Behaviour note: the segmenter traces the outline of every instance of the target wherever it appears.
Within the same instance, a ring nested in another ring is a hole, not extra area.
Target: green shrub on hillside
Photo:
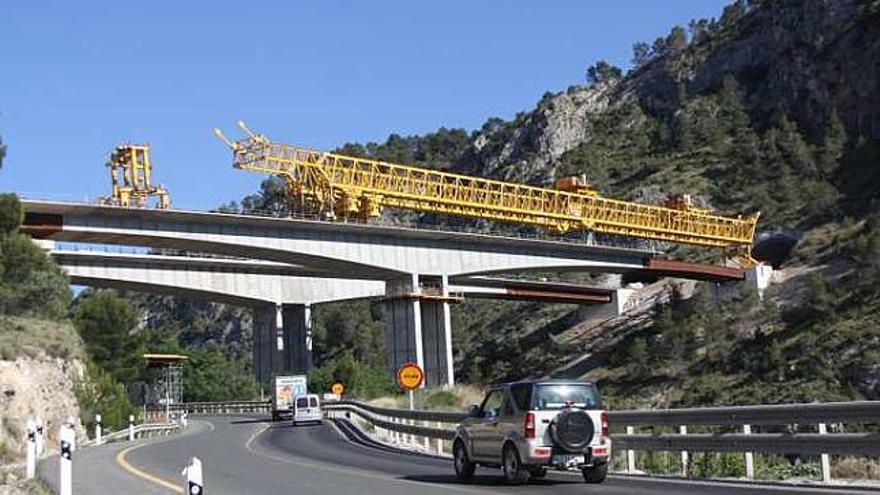
[[[185,352],[190,357],[184,367],[184,402],[209,401],[250,400],[258,397],[258,390],[253,374],[245,360],[227,357],[221,350],[215,347]]]
[[[109,373],[121,383],[130,384],[137,380],[143,367],[142,359],[143,347],[140,337],[134,333],[138,320],[137,311],[130,302],[117,296],[111,291],[101,291],[96,293],[78,298],[73,309],[73,321],[85,344],[88,355],[95,364]]]
[[[309,389],[314,393],[329,393],[331,383],[337,380],[343,382],[346,388],[345,396],[349,398],[370,399],[394,393],[398,389],[388,372],[383,366],[365,364],[355,359],[351,352],[346,352],[342,356],[313,369],[309,373]]]
[[[46,252],[25,236],[17,233],[23,217],[22,209],[18,198],[13,194],[0,194],[0,314],[11,315],[26,315],[57,319],[63,318],[69,305],[71,296],[66,275],[61,270],[50,258]]]
[[[88,364],[84,378],[77,383],[75,391],[79,404],[84,425],[89,431],[93,431],[96,414],[101,414],[103,426],[109,430],[118,430],[128,425],[128,415],[138,416],[139,410],[129,400],[123,384],[118,382],[110,373],[93,364]]]
[[[23,210],[17,195],[10,193],[0,194],[0,235],[10,235],[17,231],[23,220]]]

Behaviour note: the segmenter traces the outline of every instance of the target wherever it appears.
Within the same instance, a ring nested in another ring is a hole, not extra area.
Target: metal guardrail
[[[166,412],[177,413],[185,412],[189,414],[212,415],[231,415],[240,414],[263,413],[271,412],[271,401],[229,401],[227,402],[193,402],[178,404],[174,404],[167,406],[151,406],[146,408],[147,415],[161,415]]]
[[[796,424],[880,422],[880,401],[854,401],[849,402],[809,403],[794,404],[693,408],[657,410],[608,411],[609,424],[616,425],[636,426],[643,425],[666,425],[670,426],[689,425],[773,425]]]
[[[753,434],[731,433],[729,434],[636,434],[612,435],[613,446],[628,450],[720,452],[754,452],[784,454],[811,454],[815,455],[828,454],[880,456],[880,433],[836,433],[832,434],[810,433],[759,433]]]
[[[409,435],[415,435],[433,439],[448,440],[454,439],[455,430],[436,427],[420,426],[395,421],[391,418],[416,420],[411,414],[397,416],[374,414],[368,408],[386,411],[399,411],[391,409],[376,408],[360,403],[355,403],[347,401],[342,403],[324,404],[324,409],[331,411],[348,411],[359,415],[375,426],[388,430]],[[442,422],[439,420],[427,418],[423,416],[417,420]],[[412,413],[416,412],[431,413],[430,411],[407,411],[400,410],[401,413]]]
[[[612,434],[613,446],[629,450],[728,452],[759,452],[789,454],[844,454],[880,456],[880,433],[755,433],[683,434],[631,434],[633,426],[652,426],[733,425],[742,426],[761,425],[822,424],[819,429],[824,430],[825,423],[880,423],[880,401],[860,401],[828,403],[676,409],[645,411],[608,411],[610,425],[627,427],[628,434]],[[387,430],[431,438],[454,439],[454,430],[419,426],[397,422],[389,419],[402,419],[448,423],[457,423],[468,416],[464,413],[391,409],[377,407],[355,401],[344,401],[334,404],[324,404],[325,409],[350,411]]]
[[[353,406],[372,413],[378,415],[404,419],[424,421],[431,421],[445,423],[457,423],[468,417],[467,413],[444,411],[414,410],[407,410],[387,408],[383,408],[357,401],[346,400],[329,404],[325,403],[323,407]]]
[[[101,444],[111,443],[117,441],[123,440],[128,440],[129,435],[133,433],[135,439],[161,435],[168,435],[184,427],[179,423],[143,423],[145,424],[136,425],[132,428],[133,432],[129,432],[129,428],[125,428],[112,432],[108,432],[102,435],[101,440]],[[84,446],[92,446],[97,445],[97,439],[93,438],[84,443]]]

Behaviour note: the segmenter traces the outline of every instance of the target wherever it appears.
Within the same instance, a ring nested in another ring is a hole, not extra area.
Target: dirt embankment
[[[0,495],[9,495],[25,493],[41,493],[37,484],[22,482],[25,454],[26,423],[28,419],[41,420],[44,426],[45,454],[57,452],[59,427],[69,417],[73,417],[79,443],[85,439],[75,389],[84,372],[81,342],[67,323],[4,317],[0,324]]]

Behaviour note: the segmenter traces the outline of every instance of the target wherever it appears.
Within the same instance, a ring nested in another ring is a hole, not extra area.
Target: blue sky
[[[347,141],[384,140],[389,133],[418,134],[445,127],[477,128],[490,116],[508,117],[534,106],[543,93],[583,83],[585,68],[601,58],[623,67],[629,66],[632,43],[666,34],[671,26],[699,17],[719,16],[725,0],[511,1],[435,1],[206,2],[157,0],[148,2],[5,1],[0,39],[0,134],[10,150],[0,175],[0,190],[13,190],[27,197],[84,200],[106,194],[108,186],[103,165],[106,153],[118,143],[147,141],[152,145],[157,177],[171,192],[175,207],[206,209],[255,191],[262,177],[231,169],[229,152],[210,134],[214,125],[233,133],[237,118],[274,139],[328,150]]]

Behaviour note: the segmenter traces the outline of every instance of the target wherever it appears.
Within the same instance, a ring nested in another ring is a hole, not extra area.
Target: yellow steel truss
[[[152,185],[152,165],[150,159],[150,149],[149,145],[124,144],[116,147],[106,163],[111,178],[111,196],[101,199],[104,204],[127,207],[133,205],[144,208],[149,197],[156,197],[156,207],[160,209],[167,209],[170,205],[170,197],[167,191],[161,185],[157,186]]]
[[[239,121],[248,137],[232,142],[216,128],[215,132],[233,151],[233,163],[236,168],[275,175],[286,180],[290,193],[320,205],[324,211],[368,217],[378,216],[385,206],[474,218],[535,225],[561,232],[582,228],[598,233],[678,243],[726,248],[748,257],[759,215],[726,217],[683,206],[678,208],[642,204],[605,198],[593,193],[577,193],[449,173],[421,167],[401,165],[325,152],[270,141],[264,136],[255,134]]]

